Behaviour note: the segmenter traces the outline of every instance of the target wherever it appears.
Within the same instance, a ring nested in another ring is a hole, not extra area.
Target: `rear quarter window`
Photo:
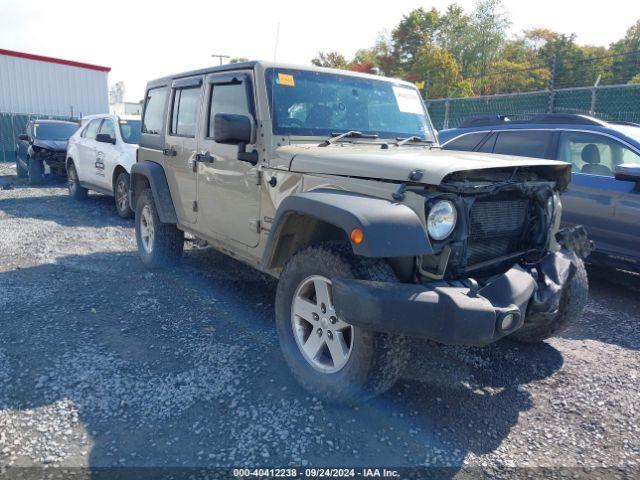
[[[487,134],[487,132],[477,133],[465,134],[452,140],[444,145],[444,148],[448,150],[469,151],[473,151],[476,147],[484,138]]]

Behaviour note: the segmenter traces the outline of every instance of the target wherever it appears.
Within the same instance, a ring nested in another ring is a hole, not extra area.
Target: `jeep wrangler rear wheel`
[[[178,229],[176,225],[161,222],[157,212],[152,193],[150,189],[145,189],[140,195],[136,204],[135,219],[135,228],[138,251],[143,263],[152,268],[160,268],[170,266],[179,262],[183,252],[184,244],[184,232]]]
[[[572,276],[568,281],[561,294],[558,311],[554,316],[543,318],[535,318],[529,321],[525,318],[524,325],[508,337],[517,341],[528,343],[533,343],[542,341],[549,338],[562,331],[571,324],[578,320],[586,303],[588,294],[588,282],[587,273],[582,259],[576,256],[574,260],[576,268]]]
[[[276,298],[276,324],[282,350],[288,364],[299,383],[310,392],[329,401],[353,402],[367,399],[383,392],[392,386],[401,374],[409,358],[408,342],[405,337],[374,332],[353,326],[341,320],[336,314],[332,300],[331,279],[337,277],[390,282],[398,281],[389,265],[382,261],[355,256],[348,245],[333,243],[324,243],[303,249],[291,258],[284,267],[277,289]]]

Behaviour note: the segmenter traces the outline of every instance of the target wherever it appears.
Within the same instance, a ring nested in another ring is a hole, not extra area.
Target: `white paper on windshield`
[[[405,113],[424,114],[422,103],[419,95],[417,91],[413,89],[393,86],[393,90],[399,110]]]

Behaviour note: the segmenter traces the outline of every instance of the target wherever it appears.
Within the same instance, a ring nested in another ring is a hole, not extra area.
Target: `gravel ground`
[[[605,472],[630,477],[640,472],[640,310],[638,277],[617,273],[613,281],[592,275],[590,299],[582,320],[560,337],[538,345],[520,345],[506,341],[484,348],[453,348],[416,340],[412,346],[414,358],[404,378],[388,393],[355,409],[329,405],[307,395],[291,378],[279,351],[273,319],[274,281],[210,249],[188,248],[183,266],[169,271],[148,272],[136,257],[132,221],[119,220],[110,198],[92,194],[86,202],[73,202],[59,182],[31,189],[16,180],[12,164],[0,164],[0,240],[0,467],[61,467],[360,466],[448,466],[447,475],[463,477],[477,467],[489,475],[500,475],[515,467],[567,467],[563,474]]]

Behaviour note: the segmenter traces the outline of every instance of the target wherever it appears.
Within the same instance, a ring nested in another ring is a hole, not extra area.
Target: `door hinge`
[[[261,229],[260,220],[258,219],[250,219],[249,222],[251,229],[257,233],[260,233],[260,227]]]
[[[257,170],[256,173],[256,185],[261,185],[263,174],[262,170]]]
[[[195,201],[193,203],[193,210],[194,212],[198,212],[198,203],[199,202]]]

